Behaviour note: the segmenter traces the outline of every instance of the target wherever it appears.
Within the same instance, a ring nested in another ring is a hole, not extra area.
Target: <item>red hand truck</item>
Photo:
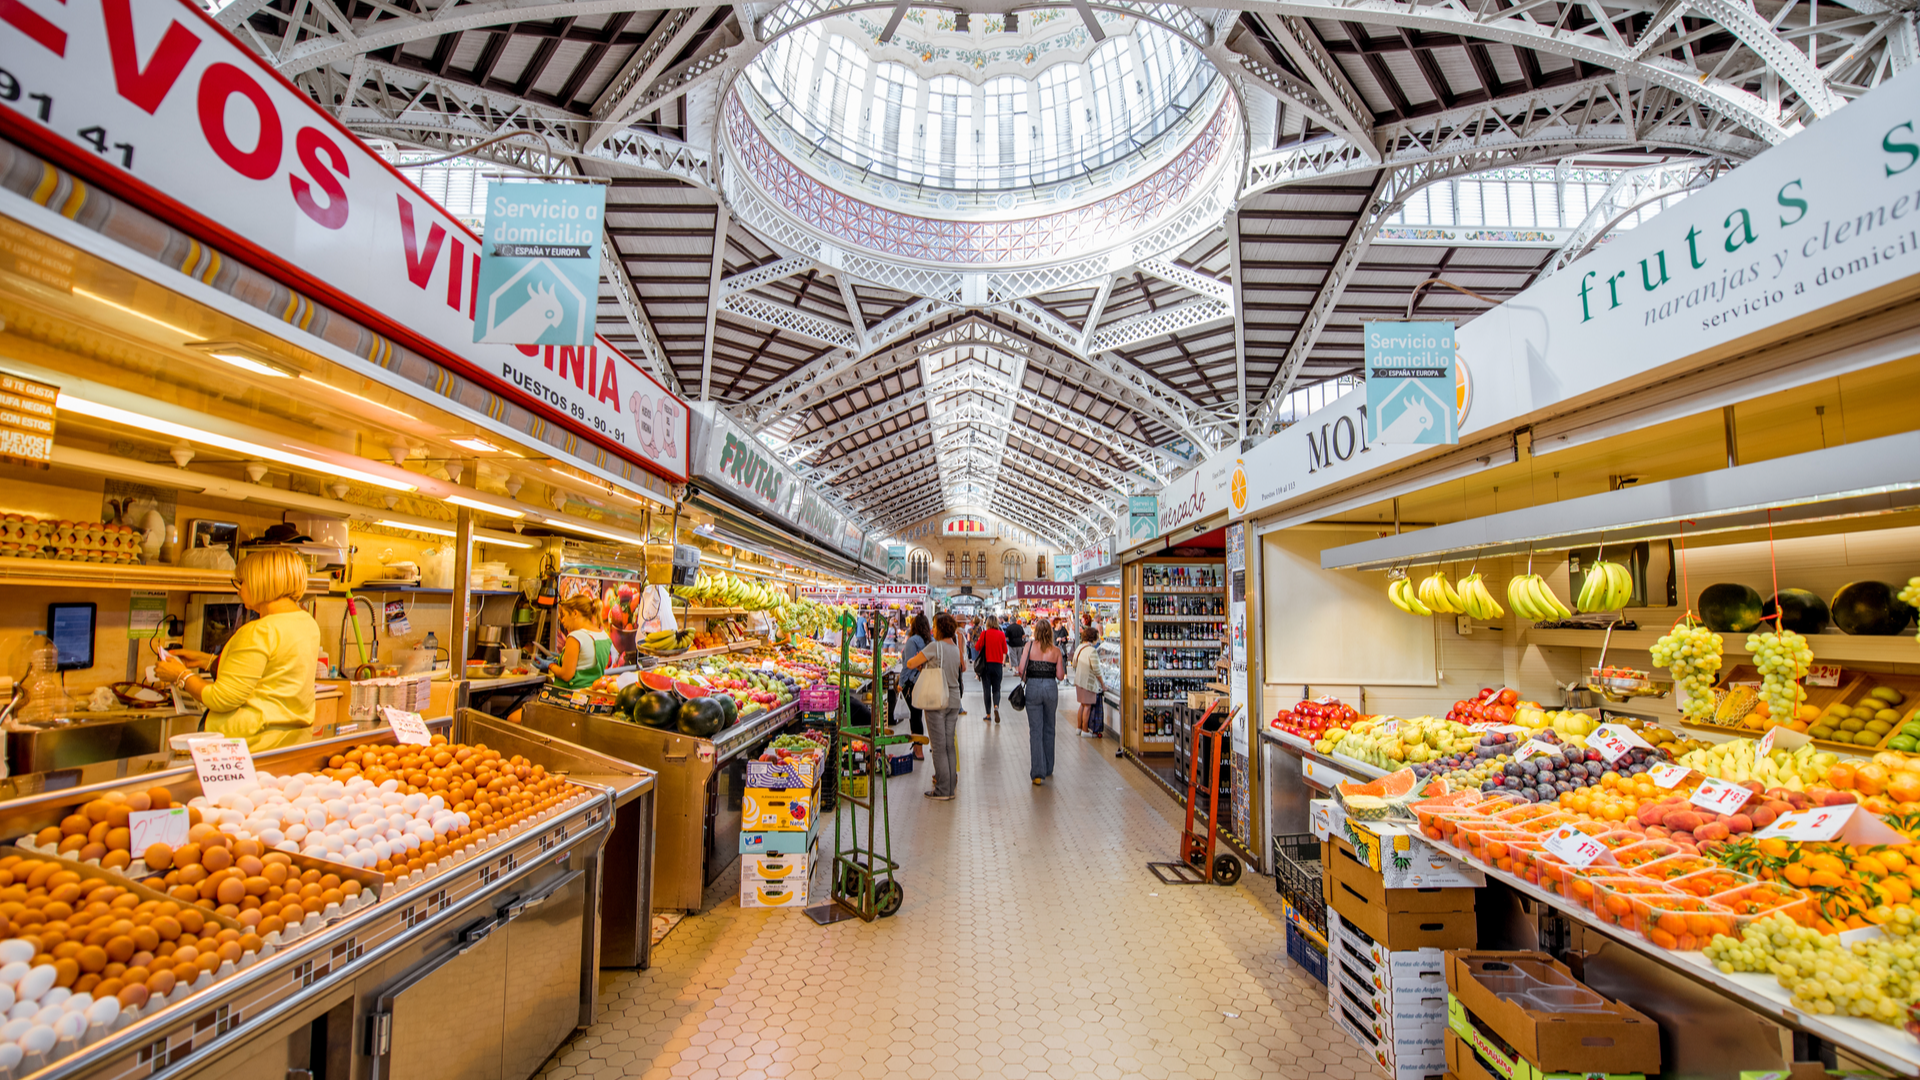
[[[1216,700],[1193,726],[1189,759],[1186,817],[1181,842],[1182,862],[1149,862],[1148,867],[1163,884],[1194,885],[1209,882],[1225,886],[1236,884],[1242,874],[1242,862],[1231,852],[1215,853],[1219,812],[1222,745],[1232,720],[1240,712],[1237,706],[1227,713],[1218,713],[1220,702]],[[1196,830],[1195,819],[1200,810],[1199,798],[1203,795],[1207,798],[1204,833]],[[1203,740],[1208,753],[1202,754]]]

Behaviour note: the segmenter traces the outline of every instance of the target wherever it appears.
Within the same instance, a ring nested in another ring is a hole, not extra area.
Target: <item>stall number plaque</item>
[[[1549,852],[1576,869],[1584,869],[1609,852],[1607,848],[1572,824],[1564,824],[1544,836],[1542,846]]]
[[[188,810],[184,805],[160,810],[135,811],[130,814],[129,825],[131,834],[130,847],[132,851],[143,852],[154,843],[162,843],[173,849],[187,844],[190,825]]]
[[[427,745],[431,744],[431,733],[420,713],[406,711],[390,706],[381,706],[381,714],[394,732],[397,742],[402,744]]]
[[[1752,791],[1740,785],[1716,778],[1708,778],[1701,783],[1689,800],[1691,804],[1719,814],[1735,814],[1752,796]]]
[[[249,790],[257,786],[254,764],[246,741],[235,738],[196,741],[192,744],[191,751],[203,795],[214,800],[231,791]]]

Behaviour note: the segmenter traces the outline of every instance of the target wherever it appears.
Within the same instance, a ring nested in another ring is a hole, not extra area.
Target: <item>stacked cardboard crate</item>
[[[1419,839],[1347,821],[1340,835],[1329,835],[1322,844],[1323,880],[1328,908],[1328,967],[1329,1009],[1334,1021],[1362,1046],[1391,1080],[1427,1080],[1447,1073],[1445,1038],[1448,1023],[1445,975],[1445,950],[1472,948],[1477,940],[1476,892],[1484,877],[1443,856],[1431,861],[1419,857]]]
[[[757,761],[747,762],[746,787],[742,793],[741,854],[741,903],[743,907],[804,907],[809,901],[809,880],[816,861],[818,785],[824,771],[824,753],[775,762]]]
[[[1447,1014],[1446,1057],[1448,1070],[1459,1080],[1640,1080],[1660,1070],[1660,1033],[1655,1020],[1595,992],[1574,978],[1570,970],[1545,954],[1529,952],[1453,952],[1446,959]]]

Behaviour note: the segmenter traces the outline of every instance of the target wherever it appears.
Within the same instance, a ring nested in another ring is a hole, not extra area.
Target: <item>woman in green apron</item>
[[[575,691],[585,690],[604,674],[612,662],[612,641],[602,625],[604,606],[591,592],[581,592],[568,597],[557,605],[557,616],[565,636],[561,656],[548,670],[549,682],[540,695],[542,700],[569,706]],[[521,711],[517,709],[508,717],[513,722],[521,722]]]

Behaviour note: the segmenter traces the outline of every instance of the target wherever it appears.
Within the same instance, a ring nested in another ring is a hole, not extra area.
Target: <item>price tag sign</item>
[[[1770,754],[1774,746],[1776,732],[1780,730],[1777,726],[1768,729],[1758,742],[1756,755],[1763,758]]]
[[[1839,685],[1842,672],[1841,665],[1823,664],[1810,665],[1802,685],[1822,687],[1835,687]]]
[[[1516,763],[1525,761],[1535,756],[1550,755],[1557,752],[1560,748],[1537,739],[1529,739],[1515,754],[1513,759]]]
[[[1904,839],[1880,818],[1855,803],[1796,811],[1783,815],[1770,825],[1754,834],[1757,839],[1778,838],[1798,842],[1824,842],[1839,841],[1852,844],[1867,845],[1905,843]]]
[[[1646,772],[1650,779],[1659,787],[1669,789],[1675,787],[1690,775],[1691,769],[1685,766],[1671,763],[1662,763],[1652,767]]]
[[[1545,836],[1541,844],[1546,850],[1576,869],[1582,869],[1590,865],[1603,856],[1610,856],[1609,849],[1572,824],[1563,824]]]
[[[398,742],[402,744],[427,745],[431,744],[431,733],[420,713],[406,711],[390,706],[382,706],[380,712],[393,731]]]
[[[1376,728],[1376,734],[1387,735],[1396,733],[1400,726],[1400,721],[1397,719],[1388,721]]]
[[[1702,782],[1690,798],[1691,804],[1719,814],[1734,814],[1752,797],[1752,791],[1740,785],[1715,778],[1708,778]]]
[[[202,739],[192,743],[191,752],[203,794],[213,800],[229,792],[257,787],[254,763],[245,740],[236,738]]]
[[[1633,748],[1651,749],[1651,745],[1631,730],[1622,725],[1604,724],[1595,728],[1588,738],[1588,746],[1597,750],[1610,765],[1627,756]]]
[[[186,806],[175,806],[161,810],[135,811],[130,814],[129,825],[131,835],[130,848],[136,854],[144,852],[151,844],[160,843],[179,848],[187,843],[190,824]]]

